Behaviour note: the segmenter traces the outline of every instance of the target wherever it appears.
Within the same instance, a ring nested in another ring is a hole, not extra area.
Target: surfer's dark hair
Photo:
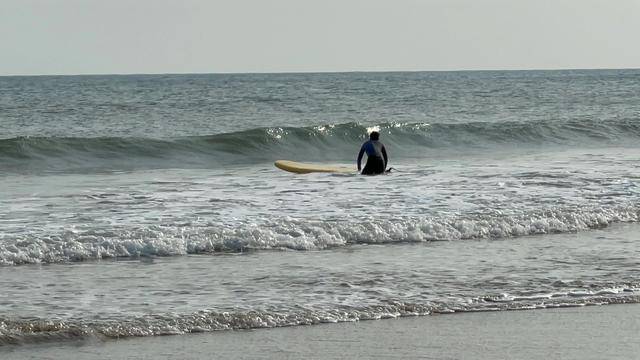
[[[379,140],[379,136],[380,136],[379,132],[375,131],[372,131],[369,136],[371,140]]]

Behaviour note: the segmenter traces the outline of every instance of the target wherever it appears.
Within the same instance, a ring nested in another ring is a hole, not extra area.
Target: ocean
[[[571,70],[379,73],[227,74],[0,77],[0,346],[119,338],[317,324],[447,313],[586,306],[640,302],[640,70]],[[370,177],[353,174],[291,174],[273,167],[275,159],[353,166],[360,146],[371,129],[379,129],[394,169],[390,174]]]

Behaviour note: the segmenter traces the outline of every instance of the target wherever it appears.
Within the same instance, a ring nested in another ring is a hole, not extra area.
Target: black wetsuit
[[[358,155],[357,161],[358,169],[359,171],[361,168],[361,161],[365,151],[367,155],[367,161],[365,166],[361,173],[365,175],[371,175],[384,173],[388,161],[388,157],[384,146],[379,140],[369,140],[363,144]]]

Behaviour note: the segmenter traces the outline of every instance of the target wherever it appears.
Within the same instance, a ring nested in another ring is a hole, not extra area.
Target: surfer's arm
[[[382,155],[383,155],[385,168],[387,167],[388,161],[388,156],[385,148],[384,145],[383,145],[381,149]]]
[[[360,150],[357,159],[357,166],[359,172],[361,169],[361,163],[365,150],[365,146],[363,145]]]

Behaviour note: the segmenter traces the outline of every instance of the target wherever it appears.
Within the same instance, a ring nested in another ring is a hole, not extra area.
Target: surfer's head
[[[379,132],[376,131],[372,131],[369,136],[370,138],[370,140],[379,140],[379,136],[380,136]]]

